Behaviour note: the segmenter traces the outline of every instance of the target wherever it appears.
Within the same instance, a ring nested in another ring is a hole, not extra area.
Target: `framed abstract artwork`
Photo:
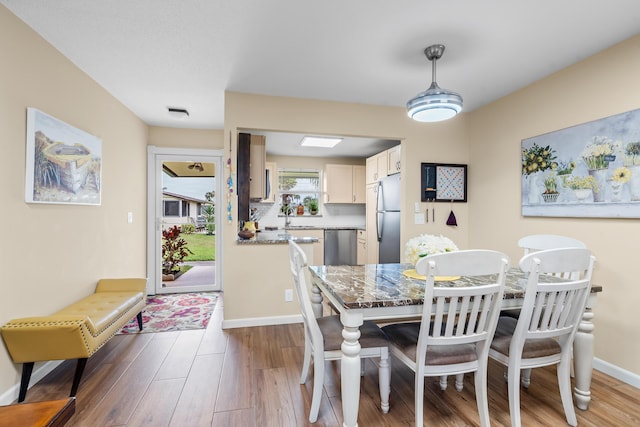
[[[437,202],[467,202],[467,165],[463,164],[427,163],[421,163],[421,201],[426,202],[434,201]]]
[[[70,204],[83,205],[101,205],[102,143],[100,139],[34,108],[27,108],[25,201],[29,203]]]
[[[622,113],[522,140],[521,151],[521,164],[522,216],[629,218],[640,218],[640,109]]]

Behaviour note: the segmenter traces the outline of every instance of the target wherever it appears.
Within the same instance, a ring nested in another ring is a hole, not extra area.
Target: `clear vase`
[[[640,165],[633,165],[628,167],[631,172],[630,180],[628,181],[630,196],[631,201],[640,201]]]
[[[597,183],[598,187],[597,192],[594,188],[593,194],[594,202],[605,202],[605,190],[607,181],[607,177],[608,169],[595,169],[588,171],[589,175],[593,177]]]

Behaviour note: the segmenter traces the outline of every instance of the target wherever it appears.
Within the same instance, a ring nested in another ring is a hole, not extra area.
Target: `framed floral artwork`
[[[609,217],[632,218],[640,217],[640,109],[638,109],[522,140],[521,162],[522,216],[581,217]]]
[[[30,203],[101,205],[101,182],[102,156],[100,139],[34,108],[27,108],[25,201]]]

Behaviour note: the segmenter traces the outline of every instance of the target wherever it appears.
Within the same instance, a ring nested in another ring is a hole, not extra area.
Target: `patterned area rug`
[[[135,317],[117,334],[147,333],[184,330],[191,329],[206,329],[218,297],[218,293],[185,293],[183,294],[171,294],[148,296],[142,313],[144,330],[140,331]]]

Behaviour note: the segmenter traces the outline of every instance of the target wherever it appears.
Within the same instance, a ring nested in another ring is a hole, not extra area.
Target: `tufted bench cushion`
[[[14,363],[24,363],[19,402],[25,398],[29,378],[25,378],[25,374],[30,377],[34,362],[53,360],[78,359],[79,363],[74,384],[76,390],[87,358],[91,356],[121,329],[133,317],[137,315],[140,329],[142,329],[141,312],[145,305],[146,278],[127,278],[123,279],[100,279],[94,293],[76,302],[49,316],[30,317],[11,320],[0,331]],[[76,392],[72,387],[72,397]]]

